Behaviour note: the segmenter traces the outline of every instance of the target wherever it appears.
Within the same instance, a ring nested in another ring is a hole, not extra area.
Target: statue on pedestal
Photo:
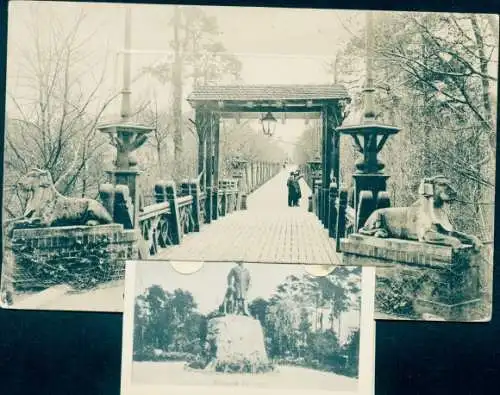
[[[243,262],[238,262],[236,266],[231,269],[227,277],[227,288],[223,303],[221,307],[221,312],[224,314],[230,314],[250,316],[247,300],[247,293],[250,286],[250,272],[243,266]]]
[[[5,233],[10,238],[14,229],[18,227],[45,227],[85,225],[90,226],[102,224],[109,224],[114,221],[106,208],[99,202],[93,199],[67,197],[58,192],[53,182],[50,171],[34,168],[27,172],[19,182],[19,189],[24,191],[28,194],[28,198],[23,216],[8,221],[4,221]]]
[[[482,243],[478,238],[455,230],[449,220],[445,207],[456,199],[457,194],[449,179],[441,175],[428,178],[423,178],[419,190],[419,199],[412,205],[408,207],[401,207],[377,209],[370,215],[363,227],[359,230],[359,234],[384,238],[394,238],[412,240],[433,244],[445,245],[457,248],[465,244],[471,245],[477,250],[481,249]]]

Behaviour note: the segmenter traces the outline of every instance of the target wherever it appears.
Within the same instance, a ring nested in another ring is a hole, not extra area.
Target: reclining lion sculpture
[[[413,240],[433,244],[447,245],[456,248],[464,244],[472,245],[477,250],[481,249],[482,244],[478,237],[455,231],[444,208],[456,199],[457,193],[447,178],[441,175],[430,178],[423,178],[419,188],[419,199],[412,205],[408,207],[385,208],[375,210],[369,217],[362,228],[357,231],[361,234],[383,238],[393,238]]]
[[[113,218],[102,204],[95,200],[87,198],[78,198],[66,197],[59,193],[55,187],[49,171],[34,168],[23,176],[18,184],[20,188],[29,194],[27,205],[22,217],[9,221],[11,228],[18,225],[22,225],[42,227],[86,225],[90,226],[95,225],[113,223]]]

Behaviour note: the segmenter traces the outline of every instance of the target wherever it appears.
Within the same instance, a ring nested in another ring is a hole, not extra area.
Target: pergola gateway
[[[344,118],[344,112],[345,106],[350,100],[347,90],[341,85],[221,85],[217,86],[197,86],[187,99],[195,111],[195,123],[199,138],[198,159],[198,174],[204,172],[200,184],[206,196],[205,206],[207,217],[212,218],[213,199],[217,197],[217,187],[219,180],[219,137],[220,119],[229,118],[261,118],[262,114],[269,112],[275,114],[280,112],[281,119],[290,118],[321,119],[322,123],[321,155],[322,169],[322,196],[320,213],[325,213],[328,196],[328,188],[333,176],[337,181],[339,177],[339,133],[335,133],[336,128],[341,125]]]

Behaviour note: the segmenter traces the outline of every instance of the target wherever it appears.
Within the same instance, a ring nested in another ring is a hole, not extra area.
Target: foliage
[[[339,323],[342,313],[359,307],[359,268],[337,267],[326,277],[318,277],[306,276],[301,277],[291,276],[278,286],[274,295],[267,301],[261,298],[257,298],[249,304],[250,312],[263,324],[266,340],[266,346],[268,354],[275,362],[310,367],[343,373],[346,368],[344,361],[343,352],[334,323],[336,319]],[[326,319],[330,324],[329,328],[325,328]]]
[[[203,347],[206,336],[206,318],[196,311],[197,306],[190,292],[177,289],[172,293],[164,291],[161,287],[153,285],[142,295],[137,298],[135,311],[134,350],[134,358],[142,358],[150,354],[151,348],[166,351],[171,354],[166,354],[166,359],[181,358],[199,354]]]
[[[254,161],[273,162],[283,162],[286,158],[286,154],[282,148],[278,145],[278,142],[256,131],[249,122],[241,122],[239,125],[236,121],[224,120],[221,125],[220,138],[220,173],[222,177],[231,177],[231,164],[234,157],[240,156],[241,158],[250,162]]]
[[[305,163],[318,157],[320,157],[321,153],[321,122],[310,122],[308,126],[301,135],[297,144],[295,148],[295,161],[298,163]]]
[[[103,112],[117,96],[117,92],[103,92],[105,69],[100,70],[88,61],[92,56],[89,44],[90,37],[83,37],[82,32],[85,28],[86,16],[82,10],[73,20],[63,20],[53,13],[52,7],[45,7],[41,4],[33,4],[28,25],[29,35],[26,40],[18,40],[16,46],[9,49],[17,63],[11,65],[21,83],[16,86],[16,93],[9,85],[7,92],[6,139],[5,154],[5,183],[7,187],[4,199],[4,211],[7,217],[18,217],[23,209],[24,197],[16,192],[14,186],[19,177],[33,166],[49,170],[54,180],[57,189],[64,194],[95,196],[97,192],[97,184],[103,179],[102,168],[106,139],[95,130]]]
[[[357,377],[359,372],[359,360],[360,338],[360,329],[358,328],[352,332],[349,336],[348,340],[343,348],[343,354],[346,359],[345,371],[347,375]]]
[[[16,258],[16,266],[14,278],[14,285],[16,290],[22,292],[40,291],[56,285],[66,284],[77,290],[87,290],[105,282],[122,278],[124,274],[124,264],[117,264],[116,255],[109,252],[107,247],[110,242],[100,241],[85,245],[77,239],[76,245],[71,248],[71,252],[66,254],[64,252],[48,255],[37,248],[33,248],[24,243],[21,248],[17,247],[14,240],[13,247]]]
[[[266,350],[272,364],[257,364],[249,358],[238,361],[218,361],[216,371],[235,372],[251,372],[259,365],[259,372],[268,371],[276,364],[284,364],[301,366],[353,376],[357,375],[357,354],[359,350],[359,339],[353,331],[345,343],[339,341],[338,329],[333,326],[334,320],[340,320],[342,313],[360,307],[360,268],[337,267],[326,277],[300,276],[290,276],[277,286],[275,293],[269,299],[257,298],[249,302],[249,309],[252,316],[260,321],[264,332]],[[153,285],[136,298],[134,329],[134,360],[186,360],[188,367],[195,369],[204,368],[207,364],[211,355],[207,348],[207,323],[210,318],[219,315],[218,310],[204,316],[196,312],[196,304],[190,292],[178,289],[171,293],[164,290],[157,285]],[[319,315],[330,318],[330,327],[325,328],[323,323],[327,318],[318,323]]]
[[[460,198],[450,208],[451,221],[456,229],[475,235],[485,242],[482,254],[486,274],[483,289],[486,300],[491,299],[493,248],[496,136],[498,25],[488,15],[439,13],[380,13],[373,14],[374,22],[373,40],[374,46],[373,68],[376,121],[401,127],[399,134],[390,138],[378,156],[386,166],[385,171],[389,176],[388,189],[392,206],[408,206],[416,200],[419,182],[423,178],[443,173],[456,187]],[[350,28],[351,38],[337,55],[333,68],[337,75],[335,79],[346,87],[352,96],[350,123],[358,123],[364,108],[362,86],[365,79],[365,38],[364,23],[357,22]],[[361,156],[348,135],[341,138],[340,155],[341,183],[349,188],[353,183],[354,162]],[[379,300],[389,310],[411,311],[408,299],[412,285],[408,284],[408,291],[394,279],[393,289],[385,288]],[[305,146],[301,157],[303,162],[308,161],[313,150],[312,130],[306,130],[302,142]]]
[[[223,44],[217,39],[219,34],[216,18],[208,15],[205,11],[198,7],[182,7],[176,6],[171,21],[173,36],[170,45],[174,53],[174,58],[172,62],[161,63],[150,67],[146,70],[170,89],[172,94],[172,106],[170,120],[168,128],[172,131],[174,154],[173,166],[174,170],[173,178],[177,180],[191,175],[183,164],[183,157],[188,148],[184,146],[184,139],[188,128],[184,120],[185,116],[182,109],[183,91],[188,85],[196,86],[200,84],[204,85],[238,80],[241,69],[241,63],[235,56],[227,52]]]
[[[425,286],[429,281],[429,268],[419,275],[412,275],[394,274],[389,277],[377,276],[375,306],[376,310],[384,314],[401,316],[418,319],[419,315],[414,311],[414,302],[417,294],[421,294]]]

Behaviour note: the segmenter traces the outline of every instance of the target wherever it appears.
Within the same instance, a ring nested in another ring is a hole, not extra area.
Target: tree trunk
[[[482,92],[482,99],[484,110],[485,117],[488,123],[488,127],[490,128],[490,133],[494,133],[494,130],[492,122],[492,108],[490,99],[489,88],[489,79],[485,77],[488,73],[488,60],[485,55],[484,42],[480,26],[479,26],[476,15],[471,15],[470,19],[476,42],[478,54],[480,62],[480,70],[483,75],[481,78]]]
[[[181,19],[180,10],[179,6],[176,6],[174,12],[174,63],[172,72],[173,90],[173,112],[174,134],[173,138],[174,142],[174,179],[178,180],[182,176],[181,172],[183,159],[182,157],[183,149],[182,122],[182,68],[183,64],[182,55],[180,51],[181,44],[179,34]]]

